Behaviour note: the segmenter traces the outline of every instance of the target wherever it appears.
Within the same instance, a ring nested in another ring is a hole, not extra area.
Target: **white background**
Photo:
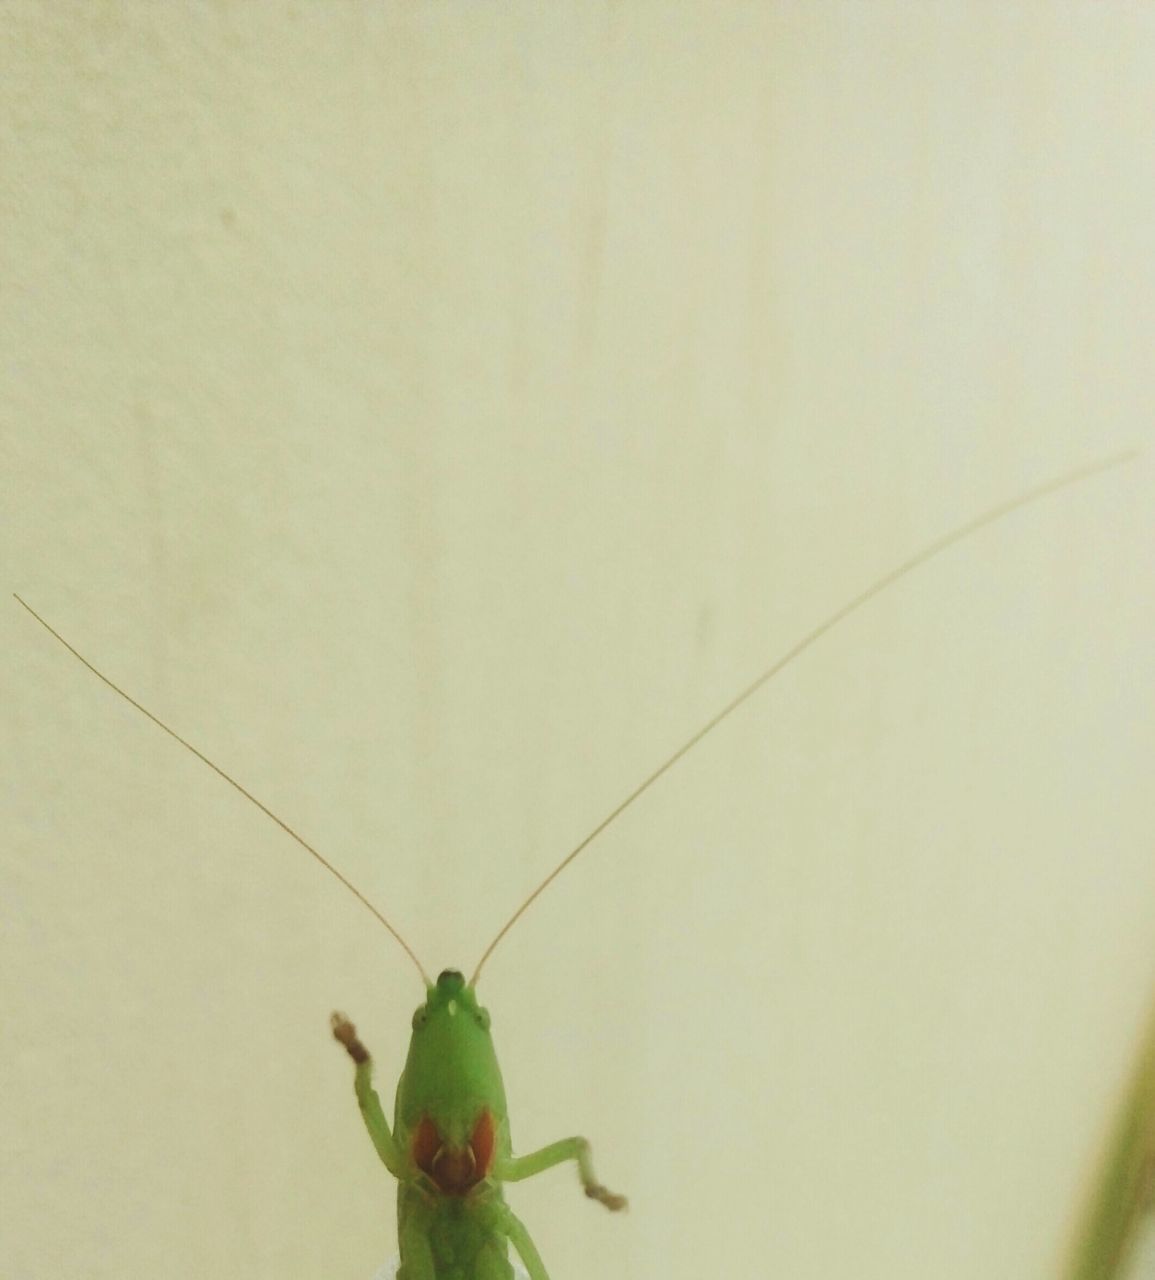
[[[5,3],[0,75],[2,581],[334,858],[410,938],[430,969],[470,965],[522,895],[663,756],[807,628],[933,536],[1052,474],[1149,439],[1152,412],[1155,20],[1139,6],[828,4],[58,4]],[[631,1214],[615,1219],[583,1200],[568,1169],[510,1191],[556,1279],[745,1276],[1030,1280],[1057,1274],[1138,1042],[1155,980],[1153,466],[1150,456],[992,528],[892,591],[812,651],[672,774],[559,881],[494,959],[484,981],[520,1149],[584,1132],[605,1183],[631,1194]],[[0,843],[0,1268],[6,1277],[366,1277],[392,1252],[392,1186],[366,1140],[326,1017],[337,1006],[356,1019],[390,1095],[421,987],[392,940],[273,825],[101,687],[12,603],[0,609],[3,839]]]

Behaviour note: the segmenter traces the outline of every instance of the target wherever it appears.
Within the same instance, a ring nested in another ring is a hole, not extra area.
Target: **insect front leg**
[[[577,1161],[581,1181],[587,1197],[597,1200],[612,1211],[624,1210],[628,1204],[627,1198],[612,1192],[598,1182],[593,1168],[589,1142],[584,1137],[571,1137],[554,1143],[524,1156],[509,1156],[498,1162],[495,1176],[498,1180],[514,1182],[533,1176],[568,1160]]]
[[[334,1037],[343,1045],[356,1066],[355,1091],[363,1119],[374,1146],[389,1172],[399,1179],[406,1177],[405,1162],[383,1111],[380,1100],[371,1082],[372,1060],[368,1051],[358,1038],[355,1027],[343,1014],[335,1013],[331,1016],[331,1026]],[[413,1280],[424,1280],[421,1276]]]

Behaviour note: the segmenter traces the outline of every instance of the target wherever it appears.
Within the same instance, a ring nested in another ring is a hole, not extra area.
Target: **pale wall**
[[[329,853],[393,917],[432,967],[471,963],[517,899],[650,767],[812,623],[942,529],[1051,474],[1149,438],[1152,412],[1155,22],[1142,6],[919,4],[43,3],[1,6],[3,581]],[[689,760],[561,880],[495,959],[485,979],[520,1147],[584,1131],[606,1182],[634,1198],[619,1221],[582,1201],[567,1170],[512,1192],[556,1279],[737,1276],[1030,1280],[1053,1276],[1155,984],[1153,482],[1149,458],[1026,512],[950,554],[829,637]],[[337,1005],[357,1017],[390,1092],[420,988],[391,940],[272,825],[110,695],[12,604],[0,608],[3,756],[0,1270],[5,1277],[368,1277],[391,1248],[392,1189],[364,1137],[326,1015]]]

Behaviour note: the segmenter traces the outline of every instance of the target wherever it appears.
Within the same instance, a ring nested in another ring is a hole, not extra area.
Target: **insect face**
[[[504,1088],[490,1033],[488,1012],[479,1006],[474,990],[456,970],[445,970],[428,990],[426,1002],[414,1014],[412,1035],[400,1093],[405,1102],[398,1119],[413,1136],[428,1145],[434,1139],[422,1122],[435,1122],[439,1145],[452,1150],[466,1150],[474,1140],[481,1113],[506,1114]]]

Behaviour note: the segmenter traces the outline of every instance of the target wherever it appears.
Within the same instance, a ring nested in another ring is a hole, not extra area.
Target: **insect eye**
[[[488,1031],[490,1027],[490,1016],[487,1009],[481,1008],[476,1011],[475,1017],[477,1023],[483,1030]]]
[[[426,1006],[418,1006],[413,1015],[412,1022],[412,1027],[415,1031],[423,1028],[428,1020],[428,1012]]]

